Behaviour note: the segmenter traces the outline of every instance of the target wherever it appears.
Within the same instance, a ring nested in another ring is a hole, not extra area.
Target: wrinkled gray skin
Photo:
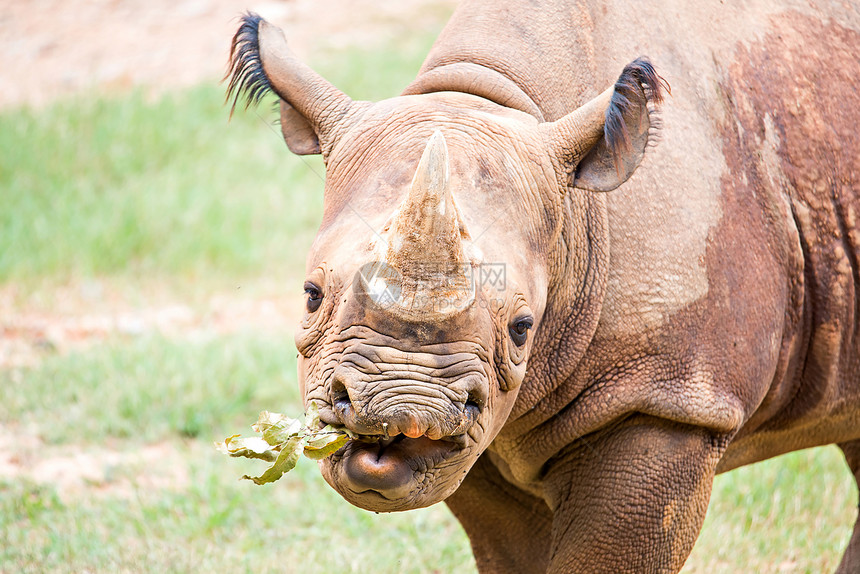
[[[293,58],[277,30],[250,18],[235,55],[234,88],[270,87],[281,97],[284,138],[295,153],[323,153],[327,169],[323,222],[308,259],[308,310],[296,336],[304,401],[318,403],[324,422],[344,425],[363,436],[320,464],[326,480],[351,503],[376,511],[406,510],[445,500],[466,529],[481,572],[678,572],[702,527],[714,474],[800,448],[839,442],[856,477],[860,477],[860,359],[857,340],[860,161],[860,63],[860,15],[851,4],[755,1],[738,6],[720,3],[464,0],[404,95],[375,104],[351,101]],[[663,111],[662,140],[654,147],[659,83],[654,76],[621,73],[626,63],[645,53],[673,87]],[[860,572],[860,528],[856,528],[839,572]],[[613,98],[624,80],[635,85],[621,114]],[[506,280],[488,280],[490,270],[503,268]],[[626,132],[629,146],[606,140]]]

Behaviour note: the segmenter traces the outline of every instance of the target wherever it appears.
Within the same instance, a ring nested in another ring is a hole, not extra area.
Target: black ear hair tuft
[[[631,141],[624,117],[638,107],[646,105],[651,113],[664,99],[664,90],[671,95],[671,89],[668,83],[656,73],[655,69],[647,58],[638,58],[625,67],[614,86],[614,92],[605,114],[604,134],[607,146],[613,156],[616,166],[620,166],[623,154],[630,149]],[[653,118],[651,131],[656,132],[659,127],[659,120]]]
[[[241,19],[241,24],[232,40],[227,72],[223,79],[230,77],[225,102],[232,100],[230,114],[231,118],[239,99],[244,96],[246,109],[251,105],[258,104],[265,94],[274,91],[263,69],[259,51],[259,26],[262,19],[259,15],[248,11]]]

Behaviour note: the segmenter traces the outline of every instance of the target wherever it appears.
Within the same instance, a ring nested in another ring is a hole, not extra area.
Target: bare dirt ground
[[[245,11],[256,12],[284,29],[291,45],[299,56],[306,56],[318,45],[339,47],[380,42],[402,26],[413,30],[424,14],[442,9],[451,9],[457,0],[401,0],[386,2],[367,0],[134,0],[0,0],[0,106],[19,104],[40,105],[60,97],[87,90],[114,91],[140,86],[159,91],[179,88],[210,79],[219,79],[225,72],[230,37],[235,30],[238,16]]]
[[[188,485],[190,479],[187,464],[187,454],[182,453],[176,444],[161,442],[130,450],[114,449],[107,445],[95,446],[68,445],[58,446],[46,446],[36,433],[17,427],[0,425],[0,479],[24,479],[54,487],[62,500],[68,501],[82,495],[109,496],[127,499],[134,497],[136,489],[180,489]],[[189,443],[188,447],[197,452],[203,445]]]
[[[147,294],[147,304],[124,300],[121,291],[111,291],[111,286],[103,287],[99,282],[52,289],[47,298],[52,302],[46,306],[31,303],[22,305],[15,286],[0,288],[0,367],[18,367],[36,364],[44,356],[83,348],[116,335],[134,337],[153,331],[166,336],[187,338],[244,331],[265,332],[291,332],[299,322],[302,307],[301,295],[274,288],[257,289],[256,295],[245,297],[232,293],[214,293],[201,302],[177,299],[169,293]],[[103,299],[94,299],[91,290],[95,290]]]
[[[399,0],[393,3],[370,0],[87,0],[0,0],[0,108],[28,105],[38,107],[73,94],[120,93],[138,87],[155,94],[221,78],[225,72],[230,40],[241,12],[254,11],[283,28],[295,53],[305,58],[320,46],[338,48],[382,42],[395,31],[414,28],[424,15],[452,9],[457,0]],[[297,297],[264,287],[248,297],[231,293],[211,295],[203,304],[192,304],[168,292],[152,296],[153,304],[143,306],[127,300],[109,286],[98,282],[65,286],[25,305],[16,285],[0,287],[0,368],[35,364],[47,354],[89,346],[116,334],[133,335],[154,331],[180,337],[191,337],[200,332],[226,332],[245,329],[293,331],[301,306]],[[0,477],[22,477],[53,484],[66,494],[128,487],[125,482],[105,479],[114,468],[134,466],[146,471],[137,475],[135,485],[152,479],[152,486],[181,485],[187,480],[174,445],[158,443],[132,453],[103,448],[68,446],[50,456],[27,454],[43,450],[39,437],[30,429],[0,426]]]

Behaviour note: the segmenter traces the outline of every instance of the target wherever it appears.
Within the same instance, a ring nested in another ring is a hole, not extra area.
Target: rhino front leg
[[[485,454],[479,458],[457,491],[445,501],[461,523],[469,537],[479,571],[483,573],[542,574],[546,572],[548,563],[552,523],[552,515],[545,501],[526,492],[506,481]]]
[[[725,440],[720,440],[707,430],[638,414],[602,432],[585,438],[567,452],[549,471],[545,483],[554,511],[551,556],[548,572],[557,573],[674,573],[680,570],[692,549],[701,527],[707,509],[716,465],[724,450]]]

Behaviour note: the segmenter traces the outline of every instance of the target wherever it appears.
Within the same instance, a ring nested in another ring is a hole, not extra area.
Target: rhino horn
[[[392,222],[386,261],[406,276],[422,275],[429,265],[437,270],[443,268],[455,268],[464,261],[460,219],[449,182],[449,162],[447,145],[444,136],[437,129],[430,138],[420,160],[407,197],[396,213]]]

